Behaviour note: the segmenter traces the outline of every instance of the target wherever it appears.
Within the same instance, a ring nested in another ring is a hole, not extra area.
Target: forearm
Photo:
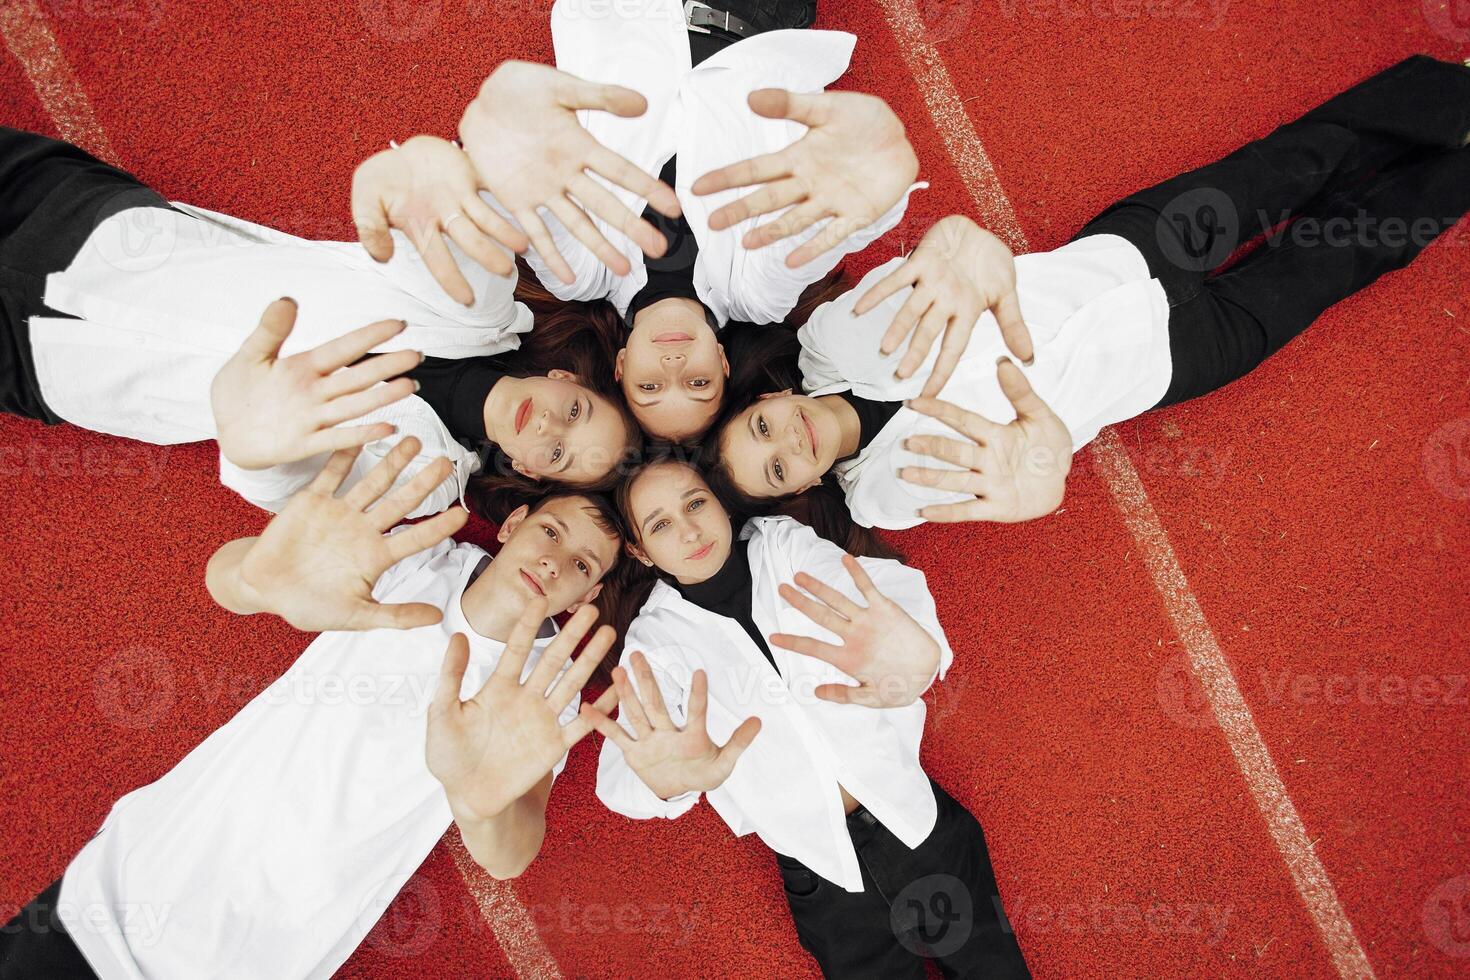
[[[234,613],[248,615],[264,611],[264,606],[255,591],[245,582],[241,573],[243,562],[250,549],[258,539],[252,536],[227,542],[210,557],[206,572],[206,584],[211,595],[220,606]]]
[[[549,773],[536,787],[516,800],[501,813],[490,816],[476,815],[456,806],[454,799],[450,798],[451,809],[466,848],[475,861],[495,878],[505,880],[517,877],[526,869],[538,854],[545,837],[545,812],[552,779]]]

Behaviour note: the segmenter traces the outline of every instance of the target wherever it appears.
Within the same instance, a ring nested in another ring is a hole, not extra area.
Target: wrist
[[[262,594],[248,579],[244,571],[245,561],[258,538],[250,537],[233,540],[220,547],[209,560],[206,572],[206,583],[208,590],[217,603],[231,612],[246,615],[267,611],[266,603]]]

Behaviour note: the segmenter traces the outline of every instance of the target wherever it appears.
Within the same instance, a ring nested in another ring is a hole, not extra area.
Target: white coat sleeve
[[[611,740],[605,738],[600,752],[596,788],[597,797],[612,811],[634,819],[666,818],[674,819],[689,811],[699,800],[701,792],[693,791],[665,800],[656,795],[628,764],[621,749]],[[672,720],[677,724],[683,725],[686,719],[688,688],[677,679],[672,672],[650,660],[650,666]],[[658,642],[649,642],[650,638],[635,621],[626,634],[622,665],[626,668],[631,650],[657,648]],[[619,725],[631,734],[633,729],[620,708],[617,720]]]

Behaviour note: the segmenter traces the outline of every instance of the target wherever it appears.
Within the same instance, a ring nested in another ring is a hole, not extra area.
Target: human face
[[[514,469],[524,476],[560,483],[591,484],[605,477],[622,458],[631,438],[625,418],[612,401],[593,391],[568,372],[553,369],[546,377],[504,378],[493,387],[485,405],[487,435],[512,461]]]
[[[723,349],[697,303],[666,299],[639,312],[626,345],[618,354],[615,371],[628,405],[644,430],[653,436],[675,442],[688,440],[704,432],[717,414],[723,398],[729,366]]]
[[[734,483],[743,493],[756,498],[774,498],[797,494],[817,484],[836,462],[841,433],[837,417],[825,403],[809,396],[781,393],[764,396],[725,425],[720,434],[721,453]]]
[[[724,564],[731,553],[733,534],[730,518],[701,477],[690,466],[669,461],[649,467],[636,476],[628,494],[628,507],[637,545],[631,549],[640,560],[647,560],[685,585],[709,580]]]
[[[550,499],[532,513],[526,505],[515,510],[501,525],[498,537],[503,546],[485,574],[494,575],[498,595],[512,596],[520,605],[543,597],[548,605],[548,616],[558,615],[595,599],[601,589],[600,580],[617,560],[622,540],[597,524],[598,510],[584,497],[569,495]]]

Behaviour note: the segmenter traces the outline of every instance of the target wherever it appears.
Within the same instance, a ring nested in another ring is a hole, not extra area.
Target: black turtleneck
[[[672,583],[685,599],[705,610],[737,621],[779,673],[779,669],[765,639],[753,620],[753,585],[749,562],[749,550],[746,543],[739,540],[739,527],[735,526],[731,552],[725,563],[715,575],[700,583],[685,585],[676,581]]]
[[[473,446],[479,446],[488,441],[485,427],[484,410],[490,391],[507,373],[502,365],[490,355],[458,359],[426,357],[418,367],[408,372],[408,376],[420,383],[418,396],[428,403],[454,437]]]
[[[859,397],[848,390],[836,394],[853,408],[859,418],[860,430],[858,449],[859,453],[868,446],[882,429],[893,417],[902,406],[902,402],[875,401]]]

